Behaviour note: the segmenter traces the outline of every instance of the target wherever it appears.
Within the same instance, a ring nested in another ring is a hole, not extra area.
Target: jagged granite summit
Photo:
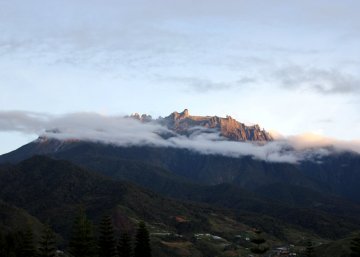
[[[183,110],[185,111],[179,113],[175,112],[164,118],[160,118],[152,121],[158,122],[174,132],[181,134],[190,134],[193,129],[198,128],[202,128],[216,130],[220,132],[222,136],[230,140],[235,141],[272,141],[273,139],[271,135],[265,130],[260,128],[259,125],[248,126],[244,124],[237,121],[230,116],[224,118],[216,116],[194,116],[190,115],[188,109]],[[145,115],[134,114],[130,117],[140,120],[144,122],[151,120],[151,116]]]

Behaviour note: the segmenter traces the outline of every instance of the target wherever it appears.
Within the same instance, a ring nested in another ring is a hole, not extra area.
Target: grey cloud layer
[[[70,139],[75,139],[99,142],[122,146],[139,145],[149,145],[153,146],[181,148],[188,149],[205,154],[216,154],[234,157],[244,156],[247,155],[257,159],[275,162],[284,162],[295,163],[305,158],[312,158],[330,153],[324,147],[335,144],[335,146],[342,150],[350,150],[360,152],[360,142],[346,142],[323,139],[311,140],[310,136],[296,137],[278,140],[265,144],[260,144],[236,142],[227,141],[217,133],[194,133],[189,137],[177,135],[163,127],[155,123],[149,123],[145,124],[133,119],[116,116],[105,116],[93,113],[77,113],[57,116],[41,113],[23,112],[17,111],[3,112],[0,112],[0,131],[16,131],[29,134],[35,134],[63,140]],[[163,133],[171,133],[175,136],[165,139],[159,135]],[[289,151],[289,147],[294,148]]]
[[[360,93],[360,79],[355,77],[350,74],[344,73],[334,69],[332,70],[328,70],[312,68],[306,68],[299,66],[289,66],[279,70],[274,73],[274,78],[280,81],[283,87],[290,89],[297,88],[303,88],[313,90],[319,93],[324,94],[339,94]]]
[[[232,82],[222,81],[226,74],[214,79],[199,74],[194,67],[211,72],[219,68],[219,63],[235,65],[234,70],[247,74],[253,70],[269,72],[273,67],[262,67],[246,60],[237,62],[250,52],[256,58],[260,57],[271,63],[288,58],[296,53],[313,53],[313,44],[293,38],[287,30],[281,24],[309,29],[315,27],[326,27],[327,31],[344,32],[350,35],[359,35],[360,19],[356,11],[360,6],[358,1],[295,1],[287,2],[274,0],[262,1],[211,0],[203,1],[177,0],[169,1],[163,0],[147,1],[143,0],[105,1],[96,0],[88,1],[55,1],[37,0],[26,2],[18,0],[8,1],[0,1],[0,53],[10,53],[10,59],[17,55],[38,62],[43,59],[46,64],[77,66],[91,66],[91,69],[104,70],[139,77],[149,74],[164,74],[165,78],[173,74],[166,74],[168,67],[178,68],[185,66],[190,67],[182,81],[185,87],[200,92],[218,90],[228,90],[257,81],[265,80],[263,76]],[[359,79],[351,75],[325,70],[290,67],[275,73],[276,80],[288,88],[309,87],[320,93],[326,94],[359,92],[358,87]],[[274,29],[273,34],[264,34],[264,23]],[[326,45],[314,46],[314,48],[323,51]],[[344,51],[344,59],[349,58],[348,53]],[[314,35],[310,34],[304,36],[305,40]],[[282,43],[289,40],[289,44]]]
[[[0,51],[6,48],[10,52],[19,49],[53,53],[57,51],[70,51],[68,58],[72,58],[74,52],[91,49],[92,53],[101,53],[104,49],[112,53],[120,49],[126,52],[130,50],[139,51],[146,49],[151,49],[155,55],[162,51],[175,52],[183,47],[192,49],[196,46],[210,45],[209,51],[225,48],[235,49],[244,47],[239,42],[246,42],[257,51],[263,44],[276,39],[274,47],[281,50],[282,42],[274,35],[263,34],[264,24],[268,24],[273,28],[279,28],[282,23],[291,26],[313,28],[324,27],[332,31],[338,29],[352,35],[359,35],[360,18],[357,12],[360,6],[359,2],[355,1],[310,1],[293,1],[289,2],[273,0],[264,1],[210,0],[205,1],[175,0],[171,1],[161,0],[149,1],[143,0],[129,1],[131,0],[116,1],[110,0],[105,2],[98,0],[87,1],[81,0],[75,1],[65,0],[61,2],[57,1],[35,0],[26,2],[19,0],[8,1],[0,0],[0,20],[2,35],[0,35]],[[211,44],[214,40],[222,44],[215,45]],[[257,26],[261,26],[260,33],[256,32]],[[203,51],[203,47],[195,47],[199,51]],[[246,27],[250,30],[242,32]],[[234,27],[227,28],[232,23]],[[247,37],[241,37],[244,32]],[[309,49],[299,49],[300,52]],[[79,54],[73,58],[79,58]],[[227,41],[232,42],[229,46]]]
[[[209,79],[204,79],[193,77],[170,77],[157,79],[161,82],[169,82],[173,84],[179,83],[186,86],[189,91],[193,91],[201,93],[213,91],[219,91],[232,89],[237,88],[246,87],[251,84],[256,83],[256,79],[251,77],[243,76],[239,80],[227,82],[215,82]]]

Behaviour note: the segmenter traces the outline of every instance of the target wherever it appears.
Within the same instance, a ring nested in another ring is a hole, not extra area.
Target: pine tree
[[[23,242],[21,251],[22,255],[22,256],[31,257],[36,257],[37,254],[34,240],[34,236],[32,228],[29,226],[28,226],[25,231],[23,238]]]
[[[97,256],[97,246],[95,238],[93,232],[93,228],[92,224],[88,219],[83,209],[81,209],[79,213],[74,222],[72,234],[71,239],[69,245],[69,250],[71,254],[75,257],[92,257]]]
[[[56,237],[49,225],[46,225],[43,231],[42,236],[40,242],[39,253],[39,257],[55,257],[56,255]]]
[[[313,257],[314,255],[314,247],[311,241],[309,239],[306,244],[305,256],[308,257]]]
[[[137,230],[136,237],[135,245],[134,254],[135,257],[151,257],[151,253],[150,240],[149,233],[144,222],[140,222]]]
[[[131,238],[129,234],[130,233],[125,232],[121,234],[118,244],[117,248],[118,250],[118,256],[121,257],[131,257],[132,255]]]
[[[266,253],[269,249],[269,248],[266,244],[265,246],[266,241],[262,236],[261,238],[261,233],[263,233],[259,230],[255,230],[256,237],[255,237],[250,241],[256,245],[255,247],[250,248],[251,252],[255,254],[262,254]]]
[[[116,257],[117,255],[116,246],[116,242],[114,233],[114,229],[111,218],[110,216],[105,216],[102,220],[100,226],[99,250],[99,253],[101,257]]]
[[[360,257],[360,233],[359,233],[352,239],[350,247],[351,251],[351,255],[349,256],[354,257]]]

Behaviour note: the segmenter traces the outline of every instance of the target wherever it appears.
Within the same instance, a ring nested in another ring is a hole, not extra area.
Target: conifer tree
[[[49,225],[46,225],[43,231],[41,239],[39,245],[40,243],[39,250],[39,257],[55,257],[56,255],[56,237]]]
[[[92,257],[97,256],[97,246],[95,238],[93,232],[93,228],[92,223],[88,219],[83,209],[81,209],[79,213],[74,222],[72,234],[71,239],[69,245],[69,250],[71,254],[75,257]]]
[[[100,226],[99,248],[99,253],[101,257],[116,257],[117,255],[116,246],[116,242],[113,224],[112,225],[112,220],[110,216],[105,216],[102,220]]]
[[[150,237],[149,234],[149,233],[144,222],[140,222],[137,230],[135,243],[134,256],[137,257],[151,257]]]
[[[309,239],[306,244],[305,256],[308,257],[314,257],[314,247],[311,241]]]
[[[132,248],[131,243],[132,245],[130,234],[127,232],[123,232],[120,237],[117,248],[118,250],[118,256],[121,257],[131,257],[132,255]]]
[[[22,246],[21,251],[22,256],[31,257],[36,257],[37,254],[34,240],[34,236],[32,228],[29,226],[28,226],[25,231],[24,233]]]
[[[255,244],[257,246],[250,248],[250,249],[252,253],[257,254],[262,254],[266,253],[269,249],[269,248],[266,244],[265,246],[266,241],[261,235],[262,231],[258,230],[255,230],[255,232],[256,236],[252,239],[251,238],[251,242]]]
[[[357,233],[353,239],[352,239],[350,247],[351,251],[351,255],[349,256],[354,257],[360,257],[360,233],[358,233],[358,235]]]

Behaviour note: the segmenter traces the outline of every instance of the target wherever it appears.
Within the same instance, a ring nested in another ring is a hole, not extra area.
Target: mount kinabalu
[[[252,158],[250,154],[237,157],[226,156],[213,154],[205,154],[185,149],[151,145],[124,145],[104,144],[97,141],[75,140],[60,140],[45,137],[27,144],[12,152],[0,156],[0,163],[16,163],[35,155],[45,155],[60,159],[65,159],[107,175],[129,180],[147,187],[147,181],[142,181],[146,177],[167,181],[173,175],[189,180],[193,182],[211,185],[225,183],[229,183],[250,190],[257,190],[261,187],[277,183],[283,183],[289,185],[300,186],[325,193],[333,193],[360,203],[360,193],[359,185],[360,177],[360,155],[348,152],[334,153],[314,160],[310,159],[295,163],[280,163],[260,160]],[[263,142],[272,141],[271,137],[265,130],[260,130],[259,126],[246,126],[229,117],[225,118],[206,116],[191,116],[187,109],[180,113],[175,112],[164,118],[153,119],[146,115],[133,115],[132,117],[145,122],[154,122],[162,124],[174,132],[182,134],[215,131],[230,139],[239,141],[250,140]],[[169,172],[161,173],[161,168]]]
[[[157,224],[161,221],[167,229],[189,233],[218,232],[211,224],[218,224],[223,237],[235,238],[240,221],[247,225],[258,227],[278,238],[291,242],[295,231],[296,237],[302,238],[304,233],[327,239],[339,239],[360,228],[360,168],[360,156],[355,153],[336,153],[322,157],[320,161],[304,160],[298,163],[285,163],[265,161],[246,156],[235,157],[203,153],[180,148],[150,145],[119,145],[83,140],[64,140],[45,137],[27,144],[12,152],[0,156],[0,216],[3,201],[21,208],[38,218],[52,217],[62,235],[66,235],[66,229],[70,227],[68,213],[74,213],[75,205],[85,202],[92,217],[99,217],[101,209],[112,209],[120,204],[122,213],[130,213],[139,219],[145,217],[147,222]],[[257,126],[246,126],[230,118],[190,116],[187,110],[181,113],[175,112],[166,117],[154,120],[145,114],[132,116],[144,122],[156,122],[179,134],[206,133],[216,131],[232,140],[243,141],[248,140],[271,141],[271,137]],[[213,221],[224,214],[215,210],[224,208],[236,220],[229,222],[235,225],[235,229],[222,220]],[[226,235],[223,224],[234,230],[234,234]],[[175,217],[185,218],[186,222],[177,222]],[[224,255],[185,255],[189,256],[226,256]],[[214,210],[204,210],[204,206],[211,206]],[[33,155],[44,155],[51,158],[35,157]],[[50,134],[62,133],[55,129]],[[147,190],[139,189],[128,181]],[[163,256],[181,256],[172,254]],[[331,257],[340,255],[327,255]]]
[[[182,113],[174,112],[170,114],[170,115],[164,118],[160,118],[153,120],[151,116],[144,114],[140,116],[139,114],[135,113],[131,117],[144,122],[148,122],[153,121],[165,126],[169,129],[177,133],[186,135],[190,134],[195,130],[199,128],[213,130],[220,132],[221,136],[233,141],[271,141],[273,140],[272,136],[258,125],[248,126],[235,120],[230,115],[225,118],[214,116],[194,116],[190,115],[188,109],[185,109]]]
[[[360,195],[359,183],[360,177],[359,169],[360,165],[360,155],[348,152],[334,153],[315,160],[310,159],[295,163],[280,163],[260,160],[252,158],[250,154],[237,157],[226,156],[213,154],[205,154],[187,149],[175,148],[152,145],[124,145],[104,144],[97,141],[52,139],[44,137],[40,140],[36,140],[12,152],[0,156],[0,163],[16,163],[35,155],[45,155],[60,159],[65,159],[107,175],[129,180],[147,187],[151,186],[143,179],[147,177],[159,181],[179,180],[179,178],[186,179],[192,182],[212,185],[216,184],[227,183],[251,190],[257,190],[261,187],[276,184],[284,184],[304,187],[324,193],[332,193],[359,203]],[[136,115],[130,116],[144,122],[156,122],[179,134],[188,134],[202,132],[217,131],[231,140],[265,142],[273,140],[271,136],[265,131],[260,129],[258,125],[248,126],[238,122],[230,117],[224,118],[208,116],[191,116],[187,109],[180,113],[175,112],[164,118],[153,119],[147,115]],[[161,169],[169,172],[162,173]]]

